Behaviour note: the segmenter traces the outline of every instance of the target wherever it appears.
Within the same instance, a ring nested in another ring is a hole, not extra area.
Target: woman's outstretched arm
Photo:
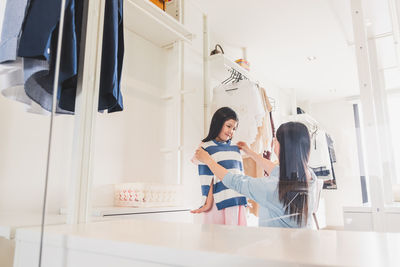
[[[241,141],[237,143],[237,146],[255,161],[260,166],[269,174],[271,174],[271,171],[276,167],[274,166],[278,165],[269,160],[264,158],[260,155],[255,152],[249,148],[249,146],[244,142]]]
[[[201,162],[207,165],[212,172],[218,179],[222,181],[223,178],[228,172],[229,171],[214,161],[208,153],[207,151],[206,151],[201,147],[196,150],[195,157]]]

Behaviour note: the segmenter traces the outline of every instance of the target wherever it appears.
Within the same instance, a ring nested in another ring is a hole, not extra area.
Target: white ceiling
[[[207,13],[210,30],[221,42],[237,47],[246,47],[253,75],[261,80],[268,79],[282,88],[295,88],[297,92],[297,97],[300,102],[306,100],[313,102],[355,95],[359,93],[356,60],[354,50],[350,0],[221,0],[197,0],[198,5]],[[386,82],[389,87],[398,87],[400,83],[398,70],[392,68],[397,66],[397,60],[394,48],[390,18],[387,0],[362,0],[364,7],[364,16],[372,32],[376,35],[386,34],[386,37],[377,39],[377,47],[379,54],[380,68],[389,68]],[[315,56],[317,60],[311,61],[306,59],[310,56]]]

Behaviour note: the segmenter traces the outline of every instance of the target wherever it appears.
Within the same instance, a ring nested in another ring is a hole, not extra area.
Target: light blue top
[[[25,11],[28,4],[28,0],[7,0],[6,6],[1,34],[0,51],[0,63],[16,60],[17,56],[17,52],[19,37],[21,29],[25,14]]]
[[[245,175],[229,173],[222,179],[225,186],[238,192],[253,200],[259,204],[259,226],[294,228],[299,228],[293,216],[289,216],[284,213],[284,205],[279,201],[278,192],[279,170],[279,165],[272,170],[272,171],[269,177],[255,178]],[[312,179],[309,183],[309,191],[307,224],[303,227],[307,228],[311,228],[313,224],[311,215],[314,208],[316,188],[316,177],[311,169]]]

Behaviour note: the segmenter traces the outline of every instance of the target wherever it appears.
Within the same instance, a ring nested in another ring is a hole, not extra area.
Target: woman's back
[[[260,205],[259,210],[259,226],[295,228],[300,228],[294,219],[294,215],[285,214],[285,206],[280,202],[278,193],[279,173],[279,165],[272,170],[272,171],[269,177],[258,178],[254,178],[247,176],[242,177],[241,179],[235,179],[235,174],[230,173],[224,177],[223,182],[226,186],[233,189],[257,202]],[[310,170],[312,178],[309,182],[308,193],[308,207],[307,222],[304,227],[309,228],[313,227],[312,219],[311,215],[314,209],[315,204],[316,184],[316,175]],[[294,194],[293,201],[298,195]]]

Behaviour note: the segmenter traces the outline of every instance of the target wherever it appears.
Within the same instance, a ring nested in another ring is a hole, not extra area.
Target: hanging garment
[[[30,113],[41,114],[49,114],[27,96],[24,87],[23,63],[23,59],[17,57],[17,53],[20,34],[27,7],[28,7],[28,0],[8,0],[6,4],[5,14],[1,32],[0,53],[0,90],[2,95],[9,99],[25,104],[26,111]]]
[[[329,154],[331,165],[331,173],[332,179],[327,181],[324,181],[323,188],[324,189],[337,189],[336,179],[335,174],[334,168],[334,164],[332,164],[336,162],[336,156],[333,145],[333,140],[330,135],[326,134],[326,137],[328,146]]]
[[[269,160],[271,160],[273,145],[273,140],[271,140],[269,149],[268,150],[264,150],[263,155],[263,157]],[[272,112],[273,111],[269,112],[270,121],[272,134],[272,138],[275,138],[276,136],[274,121],[273,120]],[[264,175],[267,176],[269,175],[266,170],[265,172],[264,170]]]
[[[333,140],[329,134],[326,134],[327,141],[329,152],[330,157],[332,162],[335,163],[336,161],[336,156],[335,151],[333,145]]]
[[[332,172],[331,162],[329,152],[327,140],[325,131],[318,129],[315,133],[311,143],[310,155],[309,162],[309,166],[313,169],[317,170],[316,174],[318,178],[326,180],[333,179]]]
[[[297,114],[303,114],[306,112],[304,110],[299,107],[296,108]]]
[[[3,93],[3,90],[19,85],[23,85],[22,59],[21,61],[21,59],[17,60],[17,61],[4,64],[0,64],[0,89]]]
[[[26,22],[23,28],[18,52],[20,56],[29,59],[29,64],[24,64],[25,88],[27,95],[47,110],[51,110],[52,97],[58,36],[58,26],[61,0],[37,0],[32,2],[26,17]],[[103,54],[101,66],[99,101],[99,111],[108,109],[108,112],[120,111],[123,109],[122,102],[122,96],[120,92],[120,81],[124,49],[123,47],[122,0],[115,1],[107,0],[105,8],[105,19],[103,41]],[[57,113],[74,113],[75,103],[80,45],[83,5],[83,0],[67,0],[65,12],[59,79],[59,89],[57,109]]]
[[[46,110],[51,112],[52,106],[52,97],[55,69],[57,49],[59,16],[60,16],[61,1],[43,0],[31,1],[26,15],[25,22],[23,27],[18,50],[18,55],[24,58],[24,69],[25,91],[28,96]],[[66,80],[77,74],[77,37],[75,33],[75,0],[67,0],[64,20],[63,41],[59,77],[60,85]],[[71,111],[60,109],[57,104],[57,113],[73,114]],[[62,93],[60,89],[59,96]]]
[[[17,52],[19,37],[21,29],[25,14],[25,11],[28,4],[28,0],[7,0],[1,34],[0,51],[0,63],[11,61],[15,61],[17,58]]]
[[[99,95],[99,111],[108,110],[109,113],[123,110],[123,101],[120,87],[124,52],[123,18],[123,0],[119,0],[115,1],[111,0],[107,0],[105,6],[105,8],[102,54]],[[76,86],[76,76],[65,82],[61,95],[59,104],[61,108],[73,111],[75,106]],[[80,36],[80,30],[79,31],[76,36]],[[79,12],[83,9],[77,8]],[[83,15],[78,14],[78,18]],[[79,29],[82,27],[78,26],[77,28]]]
[[[207,197],[210,190],[210,185],[213,181],[213,193],[214,201],[219,211],[220,210],[228,207],[246,205],[247,202],[245,197],[233,190],[228,189],[212,172],[205,164],[199,162],[198,168],[200,179],[202,195],[202,203],[205,203]],[[219,142],[212,140],[213,141],[204,142],[202,146],[211,156],[216,162],[231,172],[243,174],[243,165],[241,155],[238,147],[231,144],[230,140],[227,142]]]
[[[329,179],[331,174],[331,172],[330,168],[324,167],[319,167],[315,168],[312,168],[312,169],[314,172],[318,177],[318,178],[325,179]]]
[[[262,125],[257,128],[257,135],[254,142],[250,144],[250,148],[257,153],[263,153],[264,150],[266,150],[270,149],[270,145],[272,140],[272,131],[269,112],[273,110],[270,104],[264,88],[258,86],[258,90],[261,98],[264,109],[265,114],[262,120]]]
[[[21,94],[21,89],[17,89],[15,95],[12,88],[16,86],[23,85],[23,75],[22,68],[23,70],[22,60],[17,58],[17,50],[20,32],[24,17],[25,11],[29,0],[8,0],[6,4],[0,40],[0,63],[2,63],[0,66],[0,89],[3,95],[10,98],[21,99],[23,103],[29,104],[29,98],[25,95]],[[5,89],[7,92],[3,93]]]
[[[123,111],[123,101],[120,87],[124,52],[124,42],[123,11],[123,0],[114,1],[110,0],[106,1],[106,10],[104,26],[103,45],[102,55],[101,76],[99,102],[99,110],[103,110],[108,109],[108,112]]]
[[[248,80],[242,80],[236,83],[223,84],[215,88],[213,92],[212,111],[213,113],[219,108],[226,106],[232,108],[237,113],[239,120],[239,124],[232,141],[234,144],[238,141],[243,141],[249,144],[253,143],[257,135],[257,127],[261,126],[263,117],[264,117],[265,113],[256,84]]]

